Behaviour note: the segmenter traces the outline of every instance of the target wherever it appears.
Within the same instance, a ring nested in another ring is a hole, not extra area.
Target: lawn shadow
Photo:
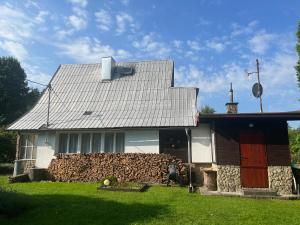
[[[34,195],[30,196],[26,195],[26,199],[30,202],[30,209],[28,209],[15,218],[0,218],[0,224],[12,224],[16,225],[20,224],[41,225],[63,225],[104,224],[120,224],[124,225],[138,223],[144,224],[149,222],[152,218],[156,218],[165,214],[169,211],[166,205],[157,204],[127,203],[109,200],[96,197],[90,197],[74,195]]]

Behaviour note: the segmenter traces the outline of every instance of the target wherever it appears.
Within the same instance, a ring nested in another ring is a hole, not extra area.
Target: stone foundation
[[[236,192],[241,190],[240,173],[240,168],[239,166],[229,165],[218,165],[217,168],[217,181],[218,191],[223,192]]]
[[[268,168],[269,188],[277,191],[279,195],[280,194],[283,195],[292,194],[292,172],[290,166],[269,166]]]

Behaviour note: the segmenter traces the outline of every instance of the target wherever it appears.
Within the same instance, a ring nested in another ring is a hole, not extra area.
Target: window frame
[[[81,151],[82,139],[82,134],[86,134],[86,133],[90,134],[90,143],[89,148],[86,154],[95,153],[124,153],[125,151],[125,141],[126,133],[127,132],[118,130],[116,131],[110,130],[106,130],[108,131],[65,131],[57,132],[56,136],[58,141],[57,140],[56,150],[55,152],[59,154],[73,154],[84,153]],[[107,133],[113,133],[113,151],[111,152],[106,152],[104,151],[105,147],[105,134]],[[70,134],[75,134],[73,133],[78,134],[77,147],[78,145],[77,152],[70,152],[69,150],[69,146]],[[124,148],[122,152],[117,152],[116,149],[116,139],[117,133],[123,133],[124,137]],[[92,152],[94,134],[101,134],[101,143],[100,152]],[[67,134],[67,151],[65,152],[60,152],[60,134]]]
[[[36,160],[37,154],[37,149],[38,135],[35,133],[22,133],[24,134],[20,134],[20,138],[19,153],[19,160]],[[28,136],[32,136],[33,138],[33,140],[32,145],[28,145],[29,140]],[[28,151],[30,151],[30,158],[27,158],[27,154],[28,150],[27,148],[32,148]],[[22,145],[23,139],[25,136],[25,145]],[[33,158],[33,154],[35,148],[35,158]],[[22,156],[22,151],[24,151],[24,159]]]

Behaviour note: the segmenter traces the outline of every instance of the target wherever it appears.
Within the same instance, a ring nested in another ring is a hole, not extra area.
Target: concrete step
[[[272,189],[260,188],[244,188],[242,192],[244,194],[242,195],[249,196],[277,196],[277,191],[271,190]]]

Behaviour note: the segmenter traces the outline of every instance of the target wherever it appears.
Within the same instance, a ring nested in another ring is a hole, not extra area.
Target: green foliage
[[[116,177],[114,176],[107,176],[107,177],[101,180],[100,183],[101,186],[104,186],[104,182],[107,178],[110,182],[110,186],[116,186],[118,183],[118,181]]]
[[[297,78],[298,80],[298,85],[300,89],[300,20],[298,24],[297,38],[297,42],[296,49],[298,56],[298,60],[296,66],[295,66]]]
[[[209,105],[205,105],[203,108],[202,106],[200,112],[203,114],[212,114],[216,112],[214,108],[210,107]]]
[[[9,175],[13,174],[14,164],[12,163],[0,163],[0,175]]]
[[[6,131],[2,129],[0,129],[0,163],[11,163],[14,161],[16,153],[16,133],[10,131]]]
[[[289,142],[291,154],[292,162],[296,163],[300,163],[300,128],[296,129],[293,129],[289,127],[288,133],[289,137]]]
[[[0,125],[6,125],[12,122],[22,115],[35,103],[38,98],[40,94],[37,89],[30,89],[27,85],[26,78],[26,74],[17,59],[10,57],[0,57],[0,119]]]

